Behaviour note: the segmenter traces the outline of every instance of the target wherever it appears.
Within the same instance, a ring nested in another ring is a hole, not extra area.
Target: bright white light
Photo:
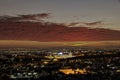
[[[64,53],[60,52],[57,54],[61,55]]]

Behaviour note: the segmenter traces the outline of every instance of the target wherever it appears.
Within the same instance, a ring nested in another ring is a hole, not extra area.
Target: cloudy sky
[[[1,16],[6,15],[13,15],[30,14],[48,13],[50,13],[50,19],[48,19],[48,21],[60,23],[70,23],[72,22],[77,23],[75,22],[83,23],[87,24],[96,22],[101,24],[101,23],[103,24],[98,27],[100,27],[113,29],[120,30],[120,1],[118,0],[0,0],[0,14]]]

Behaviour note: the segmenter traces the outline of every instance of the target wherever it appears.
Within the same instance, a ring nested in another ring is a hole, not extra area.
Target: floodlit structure
[[[45,57],[48,58],[52,59],[56,59],[69,58],[74,57],[71,52],[69,54],[65,54],[62,52],[58,52],[58,53],[47,56]]]

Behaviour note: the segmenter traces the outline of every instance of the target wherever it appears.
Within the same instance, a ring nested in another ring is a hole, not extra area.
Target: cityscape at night
[[[88,48],[72,47],[66,48],[61,47],[57,48],[49,48],[45,49],[25,48],[18,48],[4,49],[0,49],[0,76],[1,74],[0,78],[1,80],[5,78],[7,79],[11,78],[13,80],[20,79],[18,78],[30,79],[51,80],[93,80],[115,80],[119,80],[120,78],[120,49],[118,48],[113,49],[109,48]]]
[[[0,0],[0,80],[20,80],[24,79],[29,80],[120,80],[120,0]]]

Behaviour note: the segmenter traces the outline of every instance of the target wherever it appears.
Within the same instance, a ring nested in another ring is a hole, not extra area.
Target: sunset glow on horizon
[[[69,47],[67,46],[74,47],[109,47],[107,46],[112,47],[120,47],[119,44],[120,46],[120,41],[85,41],[71,42],[46,42],[32,41],[27,41],[13,40],[0,40],[0,47],[4,48],[8,48],[12,47],[16,48],[17,47],[22,47],[31,48],[29,47],[36,48],[40,48],[55,47]]]

